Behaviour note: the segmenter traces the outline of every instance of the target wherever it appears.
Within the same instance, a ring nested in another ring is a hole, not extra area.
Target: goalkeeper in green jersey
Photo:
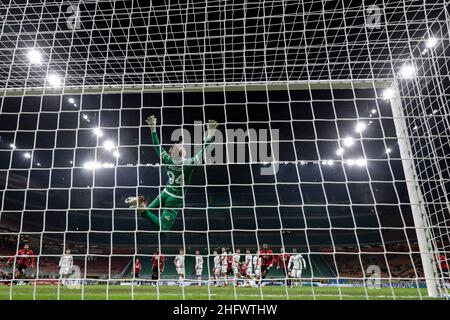
[[[146,118],[146,123],[150,126],[152,139],[156,152],[165,166],[169,180],[163,191],[147,206],[144,196],[134,197],[128,197],[124,202],[131,208],[137,208],[141,216],[149,220],[158,230],[165,231],[171,229],[178,213],[184,204],[184,198],[194,170],[196,166],[203,163],[204,152],[213,139],[215,131],[218,125],[215,120],[209,120],[207,126],[207,137],[201,150],[193,158],[186,158],[186,152],[184,148],[181,144],[174,144],[170,149],[168,153],[161,147],[156,130],[156,125],[157,119],[153,116]],[[151,212],[159,209],[163,210],[159,216]]]

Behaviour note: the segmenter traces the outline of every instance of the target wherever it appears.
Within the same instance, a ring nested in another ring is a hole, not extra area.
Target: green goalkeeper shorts
[[[170,230],[174,223],[177,215],[180,210],[183,206],[184,198],[175,197],[168,194],[167,192],[163,191],[160,195],[153,200],[147,208],[149,210],[143,210],[141,213],[142,217],[148,219],[158,230],[165,231]],[[159,217],[150,211],[159,209],[163,210],[162,211]]]

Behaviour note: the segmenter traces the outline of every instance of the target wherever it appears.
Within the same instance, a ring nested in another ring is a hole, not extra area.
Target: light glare
[[[366,160],[364,159],[358,159],[357,161],[356,159],[356,164],[361,167],[366,165]]]
[[[438,43],[438,39],[433,37],[431,37],[426,43],[426,47],[429,48],[435,47]]]
[[[114,143],[110,140],[108,140],[104,142],[103,146],[106,150],[110,151],[111,150],[115,147]]]
[[[346,137],[343,141],[344,145],[348,147],[352,146],[354,143],[354,141],[352,137]]]
[[[61,78],[56,74],[49,74],[47,78],[47,81],[49,85],[54,86],[59,86],[61,83]]]
[[[364,122],[360,122],[356,124],[355,130],[358,134],[359,133],[363,132],[366,128],[366,124]]]
[[[408,64],[404,64],[406,65],[403,65],[400,71],[400,76],[404,79],[410,79],[414,77],[416,71],[414,66]]]
[[[90,170],[94,170],[100,168],[101,168],[101,164],[97,162],[93,161],[88,161],[90,162],[86,162],[83,167],[86,169]]]
[[[94,130],[93,130],[95,135],[99,137],[102,137],[103,135],[103,134],[102,130],[98,128],[94,128]]]
[[[393,98],[394,96],[394,90],[391,88],[386,89],[383,93],[383,97],[388,100]]]
[[[33,49],[29,50],[27,55],[29,60],[31,64],[35,64],[40,65],[42,62],[42,57],[41,53],[37,50],[36,49]]]

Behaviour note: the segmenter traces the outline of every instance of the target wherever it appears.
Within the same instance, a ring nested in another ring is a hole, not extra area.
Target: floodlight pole
[[[430,297],[439,297],[438,290],[438,280],[435,256],[431,239],[429,226],[426,217],[427,212],[424,206],[423,196],[418,183],[418,177],[415,169],[407,127],[405,115],[403,111],[400,93],[397,82],[394,81],[392,87],[394,94],[390,101],[396,133],[398,140],[399,149],[407,187],[412,213],[414,223],[417,236],[421,259],[423,267],[427,290]]]

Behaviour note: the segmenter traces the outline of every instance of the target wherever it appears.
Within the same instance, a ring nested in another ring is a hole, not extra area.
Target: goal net
[[[445,1],[374,1],[370,4],[330,0],[236,1],[34,1],[16,0],[0,6],[0,299],[360,299],[407,299],[446,298],[449,283],[448,262],[450,253],[449,32],[449,14]],[[135,207],[129,197],[144,197],[148,209]],[[186,161],[177,162],[183,155],[178,145],[185,147]],[[215,131],[207,121],[214,120],[219,124]],[[149,116],[156,118],[154,133]]]

